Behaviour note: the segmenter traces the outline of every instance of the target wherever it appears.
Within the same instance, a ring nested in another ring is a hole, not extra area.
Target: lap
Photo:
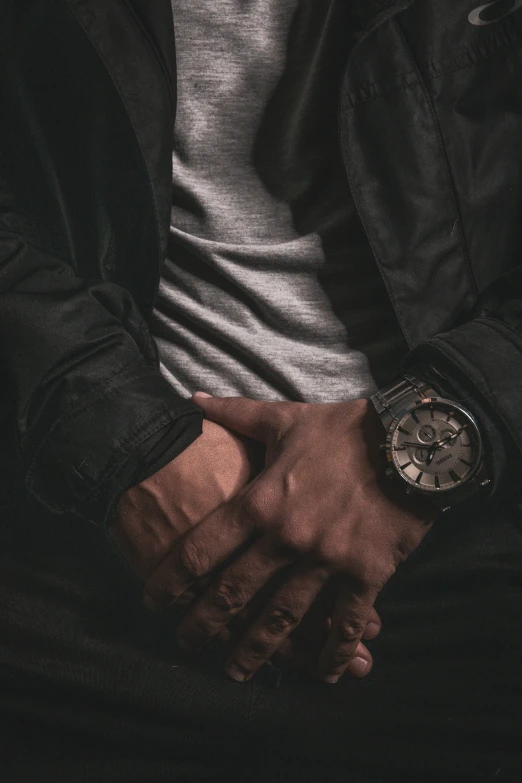
[[[277,748],[279,736],[286,744],[300,734],[301,747],[315,748],[320,742],[325,759],[352,759],[390,770],[416,771],[416,779],[455,780],[522,780],[522,513],[515,508],[493,504],[464,515],[456,510],[443,516],[418,550],[402,565],[375,603],[383,624],[380,636],[368,644],[374,658],[373,671],[361,681],[344,677],[333,687],[305,685],[297,678],[276,691],[256,690],[251,711],[261,733],[269,730]]]
[[[182,613],[151,614],[140,605],[141,584],[115,549],[108,534],[79,519],[42,514],[28,520],[3,548],[0,575],[0,670],[3,714],[8,720],[10,779],[64,780],[149,781],[214,781],[250,760],[249,779],[256,783],[277,783],[277,769],[286,781],[318,778],[312,769],[330,769],[328,783],[339,781],[363,781],[366,769],[380,769],[384,783],[404,779],[408,768],[417,779],[521,780],[522,762],[518,749],[522,728],[522,679],[519,672],[522,646],[522,513],[514,508],[492,504],[469,514],[448,511],[381,593],[376,606],[384,623],[380,636],[369,644],[375,661],[372,673],[361,681],[344,677],[334,686],[311,682],[291,672],[283,672],[277,688],[264,673],[245,685],[229,681],[223,674],[224,653],[213,643],[197,659],[184,655],[175,644],[175,629]]]

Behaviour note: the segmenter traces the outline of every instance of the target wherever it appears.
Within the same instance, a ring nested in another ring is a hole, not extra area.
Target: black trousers
[[[0,780],[5,782],[72,783],[199,783],[225,780],[254,783],[341,783],[393,783],[400,781],[522,781],[522,512],[508,503],[491,502],[463,515],[455,510],[442,515],[419,548],[398,570],[375,604],[384,624],[379,638],[368,643],[375,659],[372,673],[360,681],[345,675],[336,686],[313,682],[296,673],[265,665],[250,683],[234,683],[223,674],[224,652],[214,641],[196,657],[182,653],[175,644],[175,629],[184,609],[152,615],[140,603],[142,586],[105,531],[71,516],[56,517],[36,509],[5,527],[13,532],[2,545],[0,564]]]

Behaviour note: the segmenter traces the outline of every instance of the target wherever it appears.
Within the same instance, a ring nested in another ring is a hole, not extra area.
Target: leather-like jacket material
[[[176,106],[174,27],[170,0],[3,0],[0,11],[0,358],[2,370],[2,469],[5,503],[20,490],[56,513],[72,511],[101,526],[126,480],[125,465],[142,442],[177,420],[201,417],[200,408],[175,393],[160,373],[157,351],[147,326],[159,280],[170,228],[172,177],[171,143]],[[442,373],[448,388],[468,389],[471,404],[487,433],[488,459],[498,487],[507,463],[519,467],[522,447],[522,218],[522,8],[509,12],[505,3],[490,3],[479,25],[472,15],[478,0],[384,0],[360,5],[363,29],[346,65],[339,96],[339,138],[352,195],[410,351],[402,369],[429,365]]]

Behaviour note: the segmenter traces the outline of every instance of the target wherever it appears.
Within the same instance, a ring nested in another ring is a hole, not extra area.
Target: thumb
[[[245,436],[266,443],[276,427],[277,418],[277,408],[280,403],[255,400],[244,397],[214,397],[202,392],[195,392],[190,399],[203,410],[206,417]]]

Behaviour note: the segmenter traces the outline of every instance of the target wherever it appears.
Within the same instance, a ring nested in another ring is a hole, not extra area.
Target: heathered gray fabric
[[[198,388],[220,396],[243,395],[258,399],[316,402],[340,401],[369,395],[389,377],[407,350],[355,209],[342,163],[337,131],[337,104],[341,73],[354,38],[348,0],[173,0],[178,68],[178,106],[173,148],[173,197],[170,246],[152,322],[165,376],[181,396],[188,397]]]

